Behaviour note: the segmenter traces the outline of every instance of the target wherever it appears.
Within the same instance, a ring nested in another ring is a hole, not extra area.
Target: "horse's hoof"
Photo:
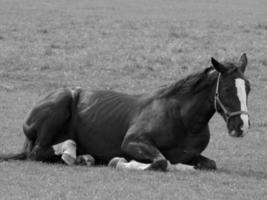
[[[86,155],[82,155],[78,156],[75,162],[75,164],[89,166],[94,166],[95,164],[95,160],[91,155],[87,154]]]
[[[71,155],[67,153],[63,153],[61,157],[64,162],[68,165],[73,165],[75,163],[76,159],[76,158]]]
[[[217,169],[216,162],[212,160],[208,160],[208,161],[202,163],[198,163],[194,168],[200,170],[215,170]]]
[[[69,165],[73,165],[75,163],[76,159],[76,143],[72,140],[66,140],[62,145],[62,149],[63,153],[61,157],[64,162]]]
[[[161,159],[163,160],[159,160],[152,163],[147,169],[147,170],[162,171],[167,171],[168,165],[168,161],[166,160]]]
[[[125,158],[121,157],[115,157],[109,161],[108,166],[113,168],[117,168],[118,164],[121,163],[126,163],[127,161]]]

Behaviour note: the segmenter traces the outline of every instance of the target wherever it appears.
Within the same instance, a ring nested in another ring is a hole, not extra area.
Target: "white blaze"
[[[237,95],[239,99],[241,107],[241,111],[248,111],[247,104],[247,96],[245,86],[245,81],[243,79],[237,78],[236,80],[235,78],[235,83],[237,90]],[[248,115],[246,114],[241,114],[240,117],[241,118],[243,122],[243,127],[242,125],[241,130],[243,130],[243,133],[246,133],[248,130],[249,126],[249,122]]]

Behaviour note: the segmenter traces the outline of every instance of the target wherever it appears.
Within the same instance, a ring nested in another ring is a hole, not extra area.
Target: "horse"
[[[170,164],[182,164],[190,166],[196,169],[213,170],[217,168],[215,161],[201,154],[208,145],[210,138],[209,121],[216,112],[220,114],[225,121],[230,137],[243,137],[248,131],[250,124],[247,102],[250,89],[250,83],[244,74],[247,64],[247,57],[244,52],[238,62],[220,62],[211,57],[211,66],[190,75],[169,85],[160,88],[156,91],[144,94],[132,95],[109,90],[93,90],[78,88],[60,88],[50,93],[36,103],[23,124],[23,131],[26,137],[25,143],[21,153],[0,155],[0,160],[31,160],[47,162],[64,162],[70,165],[92,159],[97,164],[107,164],[113,167],[118,168],[167,171]]]

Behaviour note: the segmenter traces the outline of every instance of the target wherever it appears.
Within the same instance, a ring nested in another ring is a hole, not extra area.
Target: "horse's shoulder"
[[[143,129],[147,131],[148,132],[152,132],[155,130],[158,132],[163,131],[165,128],[165,132],[168,128],[168,131],[172,125],[173,112],[175,112],[168,106],[174,102],[172,102],[166,99],[151,99],[151,101],[140,109],[140,111],[138,115],[137,114],[134,120],[133,127],[134,130],[139,129]]]

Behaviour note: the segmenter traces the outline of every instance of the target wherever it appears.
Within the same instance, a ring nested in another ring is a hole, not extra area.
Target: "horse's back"
[[[77,106],[76,134],[78,145],[82,148],[85,153],[89,153],[103,160],[110,158],[108,157],[116,156],[121,154],[121,143],[134,117],[138,111],[140,104],[138,96],[129,95],[112,91],[93,91],[83,90],[80,94]]]

